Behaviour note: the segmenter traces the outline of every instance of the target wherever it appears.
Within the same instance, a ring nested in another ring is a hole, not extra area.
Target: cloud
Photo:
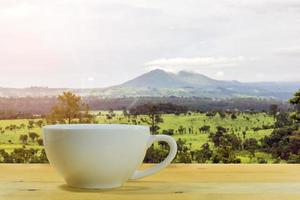
[[[263,79],[265,76],[266,75],[262,73],[259,73],[255,74],[255,77],[258,79]]]
[[[141,74],[154,68],[159,68],[171,71],[187,70],[202,73],[215,78],[244,81],[250,81],[261,80],[255,74],[260,73],[265,74],[264,81],[283,80],[282,74],[287,74],[291,77],[286,79],[300,80],[300,58],[299,53],[300,41],[299,37],[300,33],[300,0],[223,0],[207,1],[191,0],[187,1],[175,0],[155,1],[143,0],[117,0],[103,1],[93,0],[87,1],[83,0],[19,1],[4,0],[0,2],[0,70],[0,86],[19,87],[37,85],[56,87],[66,86],[70,87],[83,86],[80,80],[89,86],[99,87],[118,84]],[[224,72],[224,77],[217,76],[219,72]],[[88,77],[93,77],[94,81],[88,80]],[[254,63],[252,58],[257,58]],[[117,73],[122,68],[122,73]]]
[[[94,81],[96,79],[93,77],[88,77],[87,80],[90,81]]]
[[[242,56],[239,56],[235,57],[196,57],[186,58],[182,57],[172,58],[164,58],[150,61],[144,64],[149,70],[160,68],[158,69],[163,69],[169,71],[179,71],[184,69],[185,70],[196,70],[199,68],[217,68],[232,67],[240,65],[240,63],[244,62],[246,59]]]
[[[216,74],[216,76],[220,78],[223,77],[224,77],[224,72],[222,71],[218,71]]]
[[[274,53],[277,55],[285,56],[298,57],[300,56],[300,47],[291,47],[289,48],[284,48],[275,50]]]

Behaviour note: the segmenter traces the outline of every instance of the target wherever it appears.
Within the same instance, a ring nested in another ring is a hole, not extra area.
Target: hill
[[[183,96],[187,97],[194,96],[198,97],[221,98],[248,97],[261,97],[265,98],[288,99],[296,90],[300,88],[300,82],[268,82],[246,83],[235,81],[225,81],[212,79],[202,74],[184,71],[181,71],[176,74],[157,69],[144,74],[122,84],[109,88],[104,93],[111,96],[116,96],[120,95],[127,96]]]
[[[240,98],[247,97],[270,98],[285,100],[291,97],[296,90],[300,88],[300,82],[266,82],[246,83],[235,81],[216,80],[202,74],[184,71],[181,71],[177,73],[172,73],[157,69],[141,75],[131,80],[129,80],[121,84],[105,88],[79,89],[73,88],[55,88],[41,87],[19,88],[0,88],[0,97],[29,97],[55,96],[65,91],[70,91],[83,96],[93,96],[109,98],[122,97],[140,97],[144,96],[151,97],[164,97],[168,96],[187,97],[203,97],[220,99],[221,98]]]

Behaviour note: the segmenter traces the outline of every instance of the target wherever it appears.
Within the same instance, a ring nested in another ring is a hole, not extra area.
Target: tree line
[[[288,103],[273,99],[251,98],[216,99],[209,98],[191,97],[135,97],[113,98],[103,98],[92,96],[82,97],[81,100],[88,105],[90,110],[107,110],[111,109],[116,110],[131,109],[138,106],[149,103],[158,104],[160,103],[165,104],[169,103],[186,107],[191,111],[200,111],[205,112],[215,110],[237,109],[241,111],[255,111],[259,112],[263,111],[267,111],[272,104],[276,104],[283,110],[287,110],[291,107]],[[8,97],[10,98],[0,97],[0,119],[34,118],[43,117],[49,113],[53,107],[58,101],[58,97]]]

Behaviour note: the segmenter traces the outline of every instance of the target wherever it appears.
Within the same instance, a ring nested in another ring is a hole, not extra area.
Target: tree
[[[19,136],[19,140],[24,144],[26,144],[28,140],[28,135],[24,134],[23,134]]]
[[[276,115],[276,119],[275,124],[274,123],[275,128],[279,128],[287,126],[287,127],[292,125],[293,123],[293,122],[290,116],[287,112],[280,112],[280,113]]]
[[[153,144],[147,151],[144,159],[144,162],[149,163],[158,163],[164,160],[168,154],[169,153],[167,149],[159,148],[154,148]]]
[[[44,142],[43,144],[43,140],[44,139],[40,138],[36,140],[38,141],[37,142],[39,146],[43,146]]]
[[[300,163],[300,154],[294,154],[290,155],[288,160],[287,163]]]
[[[278,112],[279,111],[278,106],[277,104],[271,104],[269,110],[270,115],[272,115],[274,119],[275,119]]]
[[[212,158],[212,162],[215,163],[239,163],[242,161],[238,158],[237,158],[233,150],[230,146],[222,146],[217,148],[215,153]]]
[[[150,130],[152,134],[157,134],[160,128],[158,125],[158,124],[163,122],[162,113],[163,113],[159,104],[156,104],[148,103],[135,107],[135,108],[130,110],[130,113],[134,115],[143,114],[147,115],[147,118],[142,118],[141,121],[150,125]]]
[[[226,117],[226,113],[222,111],[218,111],[219,116],[223,119]]]
[[[40,128],[41,128],[43,124],[43,120],[39,120],[35,122],[36,125]]]
[[[129,115],[129,113],[127,109],[125,108],[123,108],[122,111],[123,116],[125,116],[125,117]]]
[[[243,138],[244,141],[246,138],[247,132],[245,131],[242,132]]]
[[[178,133],[180,134],[184,134],[185,130],[185,129],[181,124],[178,129]]]
[[[211,159],[213,153],[208,143],[204,143],[206,144],[203,144],[200,150],[196,150],[194,154],[195,158],[195,160],[199,163],[204,163],[209,160],[210,160],[210,157]]]
[[[232,133],[231,134],[227,133],[227,129],[221,126],[218,126],[217,129],[216,133],[211,133],[209,136],[209,138],[213,143],[215,147],[229,147],[233,150],[237,150],[241,148],[242,142],[240,138],[236,135]]]
[[[87,114],[88,114],[89,109],[87,105],[88,104],[83,103],[80,96],[78,96],[70,92],[63,92],[63,94],[58,96],[56,105],[52,108],[51,112],[47,117],[50,121],[55,123],[58,122],[62,122],[66,119],[69,124],[72,123],[72,120],[78,118],[78,119],[82,119],[82,117],[87,117],[82,115]],[[83,112],[82,114],[81,110],[85,110],[84,114]]]
[[[110,123],[110,119],[111,121],[113,117],[111,116],[113,115],[108,114],[106,114],[106,118]]]
[[[9,153],[2,149],[0,149],[0,164],[1,162],[6,163],[48,163],[48,160],[46,156],[45,150],[43,148],[38,154],[38,150],[32,148],[28,149],[24,147],[22,148],[16,148],[10,153]]]
[[[28,127],[27,125],[28,130],[32,129],[34,126],[34,121],[32,120],[28,120]]]
[[[294,127],[290,127],[286,128],[282,128],[274,129],[270,136],[265,136],[261,141],[262,147],[267,153],[271,153],[274,158],[276,158],[280,157],[281,159],[288,160],[291,155],[294,154],[298,154],[299,151],[300,153],[300,131],[298,130]]]
[[[293,106],[294,104],[295,110],[296,111],[292,114],[291,118],[294,120],[295,120],[296,123],[300,123],[300,88],[289,101]]]
[[[234,114],[231,114],[231,119],[233,120],[237,119],[237,118],[236,114],[232,113]]]
[[[223,134],[226,134],[227,131],[226,128],[222,127],[223,126],[218,126],[217,129],[216,133],[213,134],[212,132],[209,137],[214,144],[215,146],[219,146],[221,143],[221,137],[225,135]]]
[[[176,156],[176,160],[180,163],[191,163],[192,161],[192,156],[190,151],[191,147],[186,145],[186,140],[182,140],[180,137],[176,142],[177,143],[178,151]]]
[[[18,148],[14,149],[10,156],[11,156],[14,163],[34,163],[38,162],[38,158],[37,154],[36,154],[38,150],[32,148],[28,149],[24,148]]]
[[[206,132],[210,131],[210,126],[206,125],[205,125],[199,128],[200,133],[201,132]]]
[[[207,112],[206,115],[207,117],[212,118],[216,115],[217,112],[215,111],[210,111],[212,112]]]
[[[164,130],[163,129],[162,134],[169,135],[174,135],[174,129],[166,129],[168,130]]]
[[[37,133],[33,132],[29,132],[28,135],[29,137],[32,141],[33,143],[35,139],[39,137],[39,135]]]
[[[42,149],[40,154],[39,159],[41,163],[48,163],[49,162],[46,155],[45,149]]]
[[[251,160],[254,156],[255,158],[255,152],[259,146],[258,145],[258,141],[254,138],[249,138],[245,140],[244,143],[244,149],[250,152],[250,158]]]
[[[12,163],[13,162],[12,158],[9,153],[7,153],[4,149],[0,149],[0,156],[2,157],[2,161],[1,159],[0,162],[7,163]]]

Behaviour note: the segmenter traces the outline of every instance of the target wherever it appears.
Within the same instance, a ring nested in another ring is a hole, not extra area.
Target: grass
[[[10,125],[15,125],[20,126],[21,124],[25,124],[26,126],[26,127],[22,129],[10,130],[5,130],[5,132],[4,133],[0,133],[0,143],[1,145],[5,144],[9,144],[9,141],[10,139],[13,144],[20,144],[19,138],[21,134],[28,134],[28,132],[35,132],[41,135],[41,128],[35,126],[35,127],[29,130],[27,127],[29,119],[15,119],[11,120],[0,120],[0,127],[4,128]]]
[[[245,113],[238,115],[236,119],[231,119],[230,115],[227,115],[224,119],[217,115],[213,117],[208,117],[204,114],[198,113],[192,113],[184,115],[182,114],[178,116],[173,114],[166,114],[162,115],[163,123],[159,124],[161,133],[164,130],[171,129],[175,130],[174,138],[186,140],[187,144],[191,146],[192,150],[199,149],[204,143],[208,142],[208,133],[200,132],[199,128],[205,125],[211,126],[210,132],[216,131],[216,126],[222,126],[226,128],[231,132],[242,138],[244,130],[246,133],[245,137],[248,138],[252,137],[258,140],[271,133],[273,129],[266,129],[254,131],[253,128],[272,125],[274,124],[274,119],[270,116],[264,113],[252,114],[245,114]],[[31,129],[29,131],[27,127],[29,119],[15,119],[13,120],[0,120],[0,126],[5,132],[0,134],[0,149],[4,149],[10,151],[16,148],[22,147],[23,145],[19,138],[21,134],[28,134],[28,132],[35,132],[41,136],[41,128],[35,126]],[[96,115],[97,123],[112,123],[133,124],[133,119],[122,115],[122,111],[115,111],[116,116],[111,119],[107,119],[106,115],[109,112],[105,111],[95,111],[91,112]],[[238,156],[242,161],[244,163],[251,163],[256,161],[250,159],[250,156],[248,152],[238,152]],[[257,152],[255,157],[261,157],[273,163],[271,156],[262,152]],[[4,128],[13,124],[19,126],[24,123],[25,127],[21,129],[9,130]],[[39,149],[43,148],[36,143],[29,140],[27,147]],[[179,134],[176,130],[180,127],[186,128],[187,132],[184,134]],[[145,116],[138,116],[135,121],[139,124],[146,124],[142,122],[141,118],[145,118]],[[188,132],[188,128],[193,129],[193,133]],[[101,112],[101,116],[97,114]]]

